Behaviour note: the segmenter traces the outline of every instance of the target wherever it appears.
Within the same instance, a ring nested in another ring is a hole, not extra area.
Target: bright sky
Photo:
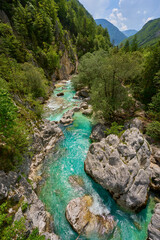
[[[79,0],[79,2],[83,4],[86,9],[90,12],[95,19],[100,18],[102,18],[106,19],[112,23],[116,26],[122,31],[124,30],[131,29],[140,30],[145,23],[151,19],[160,18],[160,0]]]

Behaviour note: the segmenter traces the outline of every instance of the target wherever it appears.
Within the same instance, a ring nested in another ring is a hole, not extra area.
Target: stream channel
[[[147,207],[138,214],[132,214],[124,212],[115,202],[109,193],[96,183],[88,176],[86,174],[84,170],[84,161],[91,143],[89,137],[91,133],[92,125],[93,124],[91,119],[85,116],[80,112],[74,114],[74,123],[65,127],[61,125],[59,126],[63,129],[64,136],[56,145],[56,146],[46,159],[43,167],[44,183],[41,187],[39,195],[41,200],[44,202],[48,210],[54,218],[54,223],[55,233],[60,236],[62,240],[75,240],[78,235],[72,228],[65,218],[65,209],[70,200],[88,194],[92,196],[94,200],[94,203],[91,210],[96,214],[106,214],[110,213],[114,218],[117,223],[116,229],[111,237],[109,238],[105,236],[92,236],[88,237],[80,236],[79,240],[102,240],[106,239],[119,240],[146,240],[147,234],[147,228],[151,218],[155,204],[154,199],[151,195],[148,201]],[[49,110],[46,110],[46,118],[52,121],[59,121],[66,111],[81,104],[81,100],[74,100],[73,97],[75,92],[70,81],[58,83],[55,90],[47,105]],[[83,186],[76,189],[69,181],[69,176],[78,176]],[[61,92],[65,95],[57,98],[57,93]]]

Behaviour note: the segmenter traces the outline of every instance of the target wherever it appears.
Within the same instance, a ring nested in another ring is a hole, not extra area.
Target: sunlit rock
[[[112,216],[106,215],[96,215],[92,212],[91,208],[93,204],[93,200],[91,196],[85,196],[81,197],[71,200],[67,206],[66,211],[66,217],[69,222],[75,231],[79,234],[86,235],[90,235],[94,233],[100,234],[101,235],[108,234],[112,233],[116,224]]]
[[[90,146],[85,163],[85,170],[87,174],[88,174],[105,189],[108,190],[119,205],[128,210],[138,211],[146,205],[148,197],[148,191],[150,183],[151,176],[150,161],[150,154],[151,156],[150,148],[148,143],[140,132],[137,128],[132,128],[127,130],[126,130],[120,138],[114,135],[110,135],[106,138],[102,139],[99,143],[94,143]]]

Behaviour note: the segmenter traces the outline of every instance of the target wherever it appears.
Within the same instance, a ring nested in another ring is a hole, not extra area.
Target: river
[[[97,184],[88,176],[86,174],[84,170],[84,161],[91,143],[89,139],[92,127],[92,120],[79,112],[74,114],[74,123],[66,127],[60,125],[64,133],[64,137],[58,142],[56,146],[47,158],[44,164],[43,173],[45,180],[41,188],[40,195],[41,200],[44,202],[48,210],[54,218],[54,223],[55,233],[60,236],[62,240],[75,240],[78,235],[73,230],[65,217],[65,209],[70,200],[88,194],[92,196],[94,200],[92,211],[97,214],[105,213],[106,214],[110,213],[114,218],[117,223],[117,226],[113,234],[110,238],[106,238],[106,236],[94,236],[87,238],[81,236],[78,240],[84,240],[88,239],[93,240],[107,239],[118,240],[146,240],[147,234],[147,228],[151,218],[155,204],[153,197],[150,197],[146,208],[137,214],[130,214],[123,211],[120,208],[115,202],[107,191]],[[52,121],[59,121],[63,114],[65,112],[75,106],[79,105],[82,101],[73,99],[75,92],[70,81],[68,81],[58,84],[48,104],[49,111],[46,110],[46,118]],[[69,178],[71,176],[78,176],[83,186],[77,188],[70,183]],[[63,92],[65,96],[58,97],[56,93]]]

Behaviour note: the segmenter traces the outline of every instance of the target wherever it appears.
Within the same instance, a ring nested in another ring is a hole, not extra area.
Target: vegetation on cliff
[[[90,91],[91,103],[98,117],[103,117],[106,121],[110,121],[111,118],[116,120],[117,112],[125,113],[125,118],[133,116],[134,112],[136,109],[136,102],[137,100],[143,104],[143,109],[146,110],[148,120],[154,123],[150,124],[147,132],[152,136],[154,135],[156,139],[160,139],[159,130],[157,130],[157,134],[151,134],[152,129],[154,133],[157,125],[159,129],[160,113],[160,98],[160,45],[158,44],[153,47],[147,48],[143,50],[139,50],[133,46],[131,51],[126,50],[126,46],[120,49],[116,48],[111,49],[107,52],[101,51],[86,54],[81,58],[79,66],[79,75],[74,78],[73,82],[76,88],[88,87]],[[131,111],[131,115],[129,115],[130,109]]]
[[[0,99],[1,103],[0,112],[0,150],[1,154],[0,165],[2,170],[9,170],[17,166],[21,157],[26,151],[27,147],[30,142],[27,137],[32,130],[32,127],[41,119],[42,109],[41,103],[48,97],[52,83],[52,78],[55,72],[58,72],[61,67],[60,61],[66,51],[69,60],[75,66],[77,59],[76,55],[81,56],[87,52],[92,52],[101,48],[107,51],[110,45],[109,36],[107,30],[97,26],[92,17],[77,0],[72,0],[68,1],[64,0],[59,1],[49,0],[28,0],[22,1],[18,0],[14,1],[7,0],[2,0],[0,15]]]
[[[156,44],[160,41],[160,35],[159,31],[160,27],[160,18],[152,20],[151,20],[146,23],[141,30],[136,33],[137,41],[139,47],[145,47],[152,46]],[[132,36],[127,39],[129,42],[131,44],[135,36],[136,35]],[[122,40],[124,41],[121,43],[125,44],[126,40]]]

